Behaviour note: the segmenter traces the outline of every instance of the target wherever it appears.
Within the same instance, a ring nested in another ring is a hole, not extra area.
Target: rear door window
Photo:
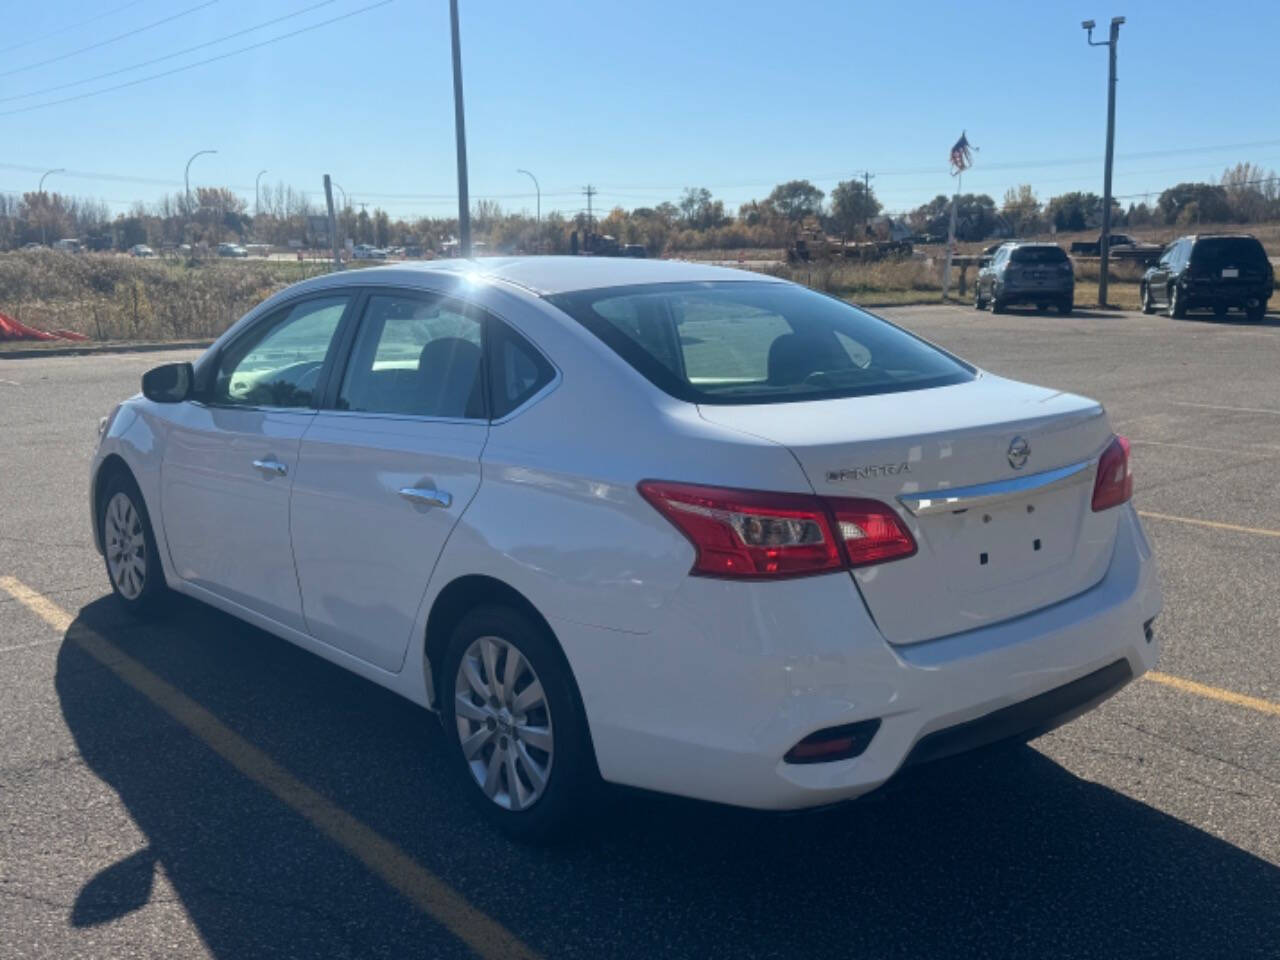
[[[462,304],[449,299],[378,294],[369,299],[337,399],[337,409],[369,413],[457,419],[475,419],[484,417],[481,320]]]
[[[490,363],[490,417],[500,419],[520,407],[554,379],[555,370],[542,354],[522,336],[504,323],[495,320],[491,322],[489,337]]]

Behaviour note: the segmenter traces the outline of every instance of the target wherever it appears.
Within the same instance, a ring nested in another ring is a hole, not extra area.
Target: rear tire
[[[991,309],[993,314],[1002,314],[1006,312],[1006,303],[997,296],[994,296],[991,302]]]
[[[1067,316],[1071,314],[1074,308],[1073,299],[1065,299],[1060,301],[1057,308],[1060,315]]]
[[[118,471],[105,484],[98,506],[98,522],[105,563],[113,591],[126,610],[134,616],[147,617],[160,612],[169,594],[144,499],[132,476]]]
[[[550,840],[583,820],[599,779],[581,702],[563,654],[547,630],[518,609],[486,604],[468,612],[453,631],[443,663],[440,679],[441,716],[457,767],[472,801],[490,823],[515,840],[530,841]]]
[[[1247,306],[1245,310],[1247,321],[1254,323],[1259,323],[1263,321],[1266,314],[1267,304],[1264,300],[1255,306]]]

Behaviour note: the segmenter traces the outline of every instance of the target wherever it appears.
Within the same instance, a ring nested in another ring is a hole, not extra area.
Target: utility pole
[[[342,266],[339,251],[339,241],[337,231],[331,179],[329,174],[325,174],[323,179],[328,215],[328,223],[335,270],[340,270]]]
[[[864,170],[862,174],[864,185],[863,209],[864,209],[862,240],[866,239],[870,213],[870,194],[869,181],[876,175]]]
[[[591,250],[593,246],[591,239],[594,232],[593,225],[592,202],[593,198],[599,191],[592,185],[588,184],[583,190],[587,200],[587,226],[586,249]]]
[[[65,168],[59,168],[47,171],[40,177],[38,188],[38,195],[41,200],[41,244],[46,245],[46,225],[48,217],[48,213],[47,206],[44,202],[44,194],[43,185],[46,178],[51,175],[65,173]]]
[[[460,42],[458,5],[457,0],[450,0],[453,82],[454,88],[458,186],[460,255],[464,258],[471,258],[472,252],[469,212],[468,181]]]
[[[1108,112],[1104,180],[1103,218],[1100,246],[1099,306],[1105,307],[1107,303],[1110,232],[1112,209],[1112,179],[1114,142],[1117,49],[1120,26],[1125,23],[1125,17],[1112,17],[1108,41],[1092,41],[1092,31],[1097,24],[1092,20],[1082,21],[1082,26],[1087,32],[1089,45],[1109,47]]]

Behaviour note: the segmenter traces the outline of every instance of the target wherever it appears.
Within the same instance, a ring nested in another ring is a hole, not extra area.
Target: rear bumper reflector
[[[882,722],[877,718],[819,730],[797,743],[784,757],[786,762],[794,764],[807,764],[833,762],[852,758],[861,755],[867,748]]]

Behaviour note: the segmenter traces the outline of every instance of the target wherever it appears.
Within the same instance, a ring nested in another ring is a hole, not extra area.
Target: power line
[[[205,0],[205,2],[126,32],[52,58],[9,70],[0,73],[1,78],[68,59],[79,54],[103,47],[154,28],[215,4],[219,0]]]
[[[289,14],[274,18],[175,52],[82,79],[20,94],[0,97],[0,103],[37,96],[81,85],[136,70],[184,55],[305,14],[336,2],[336,0],[322,0],[322,1]]]
[[[271,38],[192,63],[109,87],[59,99],[0,112],[0,116],[8,116],[76,101],[112,92],[169,76],[228,58],[273,44],[390,4],[395,0],[380,0],[376,2],[341,15]]]
[[[130,2],[106,11],[101,12],[91,17],[56,29],[36,37],[0,48],[0,54],[25,47],[78,28],[123,11],[144,1],[142,0],[130,0]]]

